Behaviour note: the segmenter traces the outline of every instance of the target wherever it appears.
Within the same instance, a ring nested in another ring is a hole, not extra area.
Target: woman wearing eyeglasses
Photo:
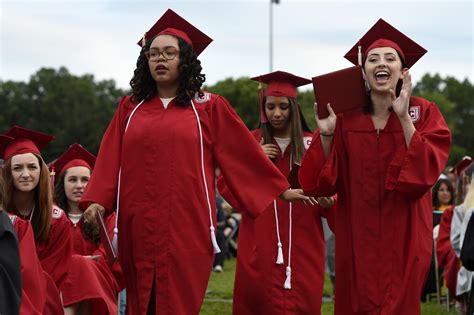
[[[123,269],[127,291],[127,311],[131,314],[198,314],[204,297],[215,253],[219,251],[215,237],[215,208],[214,167],[218,165],[230,188],[241,202],[245,204],[252,216],[257,216],[278,196],[288,200],[310,200],[299,192],[287,190],[289,184],[264,154],[236,113],[223,97],[200,91],[205,78],[197,56],[212,40],[171,10],[168,10],[140,41],[141,51],[131,83],[132,95],[123,98],[116,113],[103,138],[94,172],[79,205],[85,209],[85,220],[93,220],[97,211],[109,213],[117,209],[118,223],[115,230],[118,240],[119,259]]]

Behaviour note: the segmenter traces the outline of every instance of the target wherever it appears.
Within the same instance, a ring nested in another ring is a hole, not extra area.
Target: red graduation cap
[[[353,110],[357,108],[361,108],[368,104],[369,100],[369,97],[366,91],[363,73],[361,66],[354,66],[318,76],[312,78],[315,97],[318,107],[317,114],[320,120],[329,116],[329,112],[327,109],[327,104],[330,103],[332,108],[336,114]],[[341,94],[340,87],[344,85],[344,90]]]
[[[422,47],[382,19],[379,19],[365,35],[348,51],[344,57],[354,64],[357,65],[362,65],[362,59],[365,59],[369,51],[375,48],[382,47],[389,47],[393,48],[398,52],[408,68],[414,65],[427,51],[427,50]],[[362,54],[363,58],[359,58],[360,53]]]
[[[297,76],[287,72],[281,71],[276,71],[265,75],[257,76],[250,79],[262,83],[266,83],[267,87],[265,91],[265,96],[286,97],[297,98],[297,87],[309,84],[311,80]],[[261,123],[267,123],[267,119],[265,114],[263,100],[263,94],[260,86],[259,85],[260,93],[260,107]]]
[[[40,154],[40,150],[56,137],[54,136],[33,130],[17,126],[14,126],[4,134],[1,141],[3,145],[0,145],[0,154],[4,160],[7,160],[13,156],[18,154],[31,153]]]
[[[72,167],[81,166],[85,167],[91,170],[94,168],[96,157],[91,153],[84,148],[78,143],[74,143],[58,158],[50,165],[51,171],[59,173],[60,175],[68,169]]]
[[[464,156],[462,160],[449,170],[450,173],[453,173],[459,176],[460,174],[472,164],[472,158],[468,156]]]
[[[146,42],[159,35],[170,35],[181,38],[193,48],[194,52],[198,55],[212,42],[212,39],[198,29],[172,10],[168,9],[143,37],[139,40],[137,44],[142,47],[144,46]]]

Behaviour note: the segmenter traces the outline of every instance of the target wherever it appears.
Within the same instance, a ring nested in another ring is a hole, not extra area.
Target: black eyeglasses
[[[165,60],[173,60],[179,54],[179,50],[175,49],[177,48],[170,47],[165,49],[162,51],[157,50],[159,49],[149,49],[151,50],[145,52],[145,54],[146,58],[150,61],[158,61],[160,57],[161,54]]]

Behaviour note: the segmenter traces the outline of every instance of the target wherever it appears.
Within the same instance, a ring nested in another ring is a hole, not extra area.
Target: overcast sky
[[[0,80],[27,81],[32,74],[43,67],[65,67],[74,75],[93,74],[97,80],[114,79],[120,88],[128,88],[140,47],[135,44],[167,8],[171,8],[215,40],[200,56],[208,85],[229,77],[252,76],[269,72],[269,22],[270,0],[162,1],[90,0],[49,0],[0,0]],[[415,83],[426,72],[452,76],[460,80],[467,78],[474,83],[473,48],[473,1],[373,1],[324,1],[280,0],[280,4],[273,6],[274,28],[274,53],[273,70],[283,70],[308,78],[352,65],[342,57],[368,29],[381,17],[429,51],[411,70]]]

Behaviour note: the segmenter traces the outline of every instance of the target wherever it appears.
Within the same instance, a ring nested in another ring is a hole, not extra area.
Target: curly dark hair
[[[65,170],[57,180],[54,187],[53,198],[56,205],[62,209],[67,213],[71,212],[70,211],[68,201],[65,191],[64,187],[64,183],[67,172]],[[99,246],[100,240],[100,234],[98,228],[94,226],[90,223],[84,223],[83,218],[81,218],[81,231],[85,238],[93,242]]]
[[[201,73],[202,69],[201,64],[191,46],[182,39],[178,37],[179,53],[180,62],[178,67],[179,71],[179,85],[176,98],[176,103],[181,106],[188,106],[191,99],[197,92],[199,97],[203,97],[202,86],[205,81],[205,74]],[[157,93],[156,84],[150,73],[147,59],[145,55],[154,39],[153,38],[143,47],[137,60],[136,68],[133,77],[130,81],[130,85],[132,88],[132,102],[138,102],[152,96]]]

